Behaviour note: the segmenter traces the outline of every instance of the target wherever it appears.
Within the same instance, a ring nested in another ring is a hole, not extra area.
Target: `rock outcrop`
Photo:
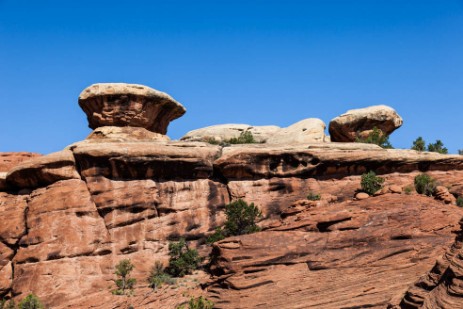
[[[403,122],[402,118],[397,113],[395,110],[387,106],[381,105],[358,109],[350,110],[343,114],[331,120],[329,126],[329,130],[331,141],[336,142],[355,142],[357,138],[366,138],[372,131],[375,127],[381,130],[383,134],[388,135],[401,126]]]
[[[174,308],[188,301],[190,297],[202,295],[214,301],[216,308],[383,308],[388,305],[405,308],[451,308],[460,301],[461,231],[451,249],[445,251],[453,242],[463,210],[447,200],[463,193],[463,156],[422,153],[410,150],[386,150],[371,144],[309,142],[295,138],[291,143],[220,146],[202,142],[168,140],[163,130],[127,120],[123,127],[114,120],[110,126],[98,126],[86,140],[72,144],[62,151],[24,161],[14,159],[3,167],[5,186],[0,188],[0,297],[19,299],[33,292],[50,308]],[[156,260],[167,265],[169,242],[184,237],[191,248],[196,248],[209,266],[179,280],[175,286],[162,287],[154,291],[148,287],[147,277]],[[224,209],[229,202],[240,198],[256,204],[262,212],[258,233],[226,238],[211,247],[204,242],[225,220]],[[119,88],[104,87],[103,96],[97,97],[98,87],[90,91],[88,104],[103,104],[95,118],[135,116],[126,107],[142,101],[149,105],[145,90],[134,87],[130,95],[109,92]],[[115,265],[128,257],[135,266],[133,277],[138,280],[132,297],[113,295]],[[420,172],[427,172],[440,184],[438,200],[404,190]],[[385,179],[383,190],[363,200],[353,199],[360,187],[361,173],[373,169]],[[292,135],[311,133],[310,121],[294,124],[294,130],[277,129],[287,135],[281,140],[288,141]],[[314,128],[319,137],[324,132]],[[420,278],[430,270],[429,276]]]
[[[244,124],[228,124],[211,126],[194,130],[187,133],[181,140],[188,141],[195,141],[214,142],[219,143],[226,142],[233,138],[238,138],[244,132],[249,132],[253,135],[254,139],[257,143],[277,144],[294,144],[314,142],[323,142],[327,139],[324,132],[326,127],[325,123],[321,120],[316,118],[307,118],[285,128],[281,128],[277,126],[252,126]]]
[[[86,114],[89,122],[89,127],[93,129],[104,126],[122,126],[141,127],[156,133],[166,134],[168,124],[173,120],[183,115],[186,111],[184,107],[167,94],[142,85],[118,83],[109,83],[105,84],[94,84],[83,90],[79,97],[79,104]]]

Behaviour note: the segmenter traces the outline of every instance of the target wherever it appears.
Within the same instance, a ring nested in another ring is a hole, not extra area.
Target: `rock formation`
[[[202,141],[207,142],[214,141],[219,143],[228,141],[233,138],[238,138],[244,132],[250,132],[253,136],[256,142],[260,143],[275,144],[291,144],[317,142],[322,142],[326,141],[325,131],[326,125],[322,120],[314,118],[307,118],[285,128],[281,128],[277,126],[252,126],[244,124],[228,124],[211,126],[194,130],[187,133],[181,140],[188,141]]]
[[[386,135],[390,135],[395,130],[401,126],[403,122],[402,118],[399,116],[395,110],[387,106],[381,105],[358,109],[350,110],[343,114],[331,120],[329,127],[329,131],[332,142],[355,142],[357,138],[366,138],[372,131],[375,127],[380,130]]]
[[[142,85],[117,83],[108,83],[106,84],[94,84],[83,90],[79,97],[79,104],[86,114],[89,122],[89,127],[93,129],[105,126],[122,126],[141,127],[156,133],[166,134],[169,122],[183,115],[186,111],[184,107],[167,94]]]
[[[175,308],[193,296],[203,295],[212,300],[217,308],[384,308],[388,305],[400,308],[418,308],[422,303],[433,309],[435,304],[458,304],[461,231],[453,247],[445,253],[455,240],[463,208],[401,189],[413,184],[414,176],[426,171],[443,186],[442,197],[463,193],[463,156],[422,153],[410,150],[386,150],[372,144],[330,143],[261,144],[222,146],[190,141],[172,141],[150,127],[99,127],[84,141],[74,143],[62,151],[44,156],[30,156],[26,162],[10,154],[0,155],[0,165],[5,173],[0,195],[0,297],[20,299],[32,291],[50,308]],[[148,287],[146,279],[156,260],[167,264],[169,242],[183,236],[192,248],[197,248],[210,267],[178,280],[177,285],[162,287],[154,291]],[[224,206],[239,198],[255,203],[264,215],[258,224],[263,231],[253,234],[226,238],[209,247],[204,239],[225,222]],[[135,266],[133,276],[137,281],[133,297],[113,295],[116,263],[129,257]],[[385,190],[364,200],[353,200],[359,190],[361,174],[372,169],[385,178]],[[106,104],[117,100],[107,94],[101,100],[106,118],[121,111],[119,105]],[[305,197],[312,193],[320,196],[320,200],[310,201]],[[419,279],[432,269],[426,278]]]

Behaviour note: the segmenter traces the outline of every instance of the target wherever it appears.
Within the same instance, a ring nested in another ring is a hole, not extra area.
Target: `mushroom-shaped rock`
[[[104,126],[116,126],[123,127],[128,126],[137,127],[141,127],[156,133],[166,134],[168,125],[173,120],[182,116],[186,111],[184,107],[167,94],[143,85],[119,83],[102,83],[100,84],[94,84],[83,90],[79,97],[79,104],[87,116],[89,123],[89,127],[93,129]]]
[[[354,142],[357,137],[365,138],[375,127],[381,130],[384,134],[388,135],[401,126],[403,122],[402,118],[398,115],[396,111],[390,107],[383,105],[379,105],[360,109],[350,110],[343,114],[331,120],[329,127],[329,131],[332,142]]]

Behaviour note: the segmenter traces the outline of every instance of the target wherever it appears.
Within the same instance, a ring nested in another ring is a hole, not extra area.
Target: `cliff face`
[[[420,170],[426,170],[444,185],[457,190],[463,183],[463,157],[395,150],[384,150],[375,146],[359,144],[334,144],[294,145],[290,147],[256,145],[224,147],[192,142],[125,142],[86,141],[73,145],[61,152],[35,158],[8,168],[6,179],[8,187],[0,196],[0,260],[0,294],[20,297],[32,291],[53,308],[78,308],[84,305],[100,308],[126,308],[129,304],[143,308],[174,307],[194,295],[204,294],[220,308],[286,307],[291,308],[321,307],[330,308],[365,306],[384,308],[388,303],[399,302],[408,288],[430,269],[453,241],[463,212],[460,208],[423,196],[388,193],[360,201],[352,200],[360,184],[360,174],[371,167],[380,171],[388,184],[404,187],[413,183],[413,178]],[[155,292],[147,288],[146,278],[156,259],[167,263],[169,241],[183,236],[206,257],[212,248],[204,244],[205,237],[224,222],[223,207],[237,197],[253,202],[262,209],[265,218],[259,223],[263,231],[255,234],[229,238],[215,244],[212,249],[211,276],[200,271],[176,289],[165,288]],[[135,266],[134,276],[139,280],[134,297],[112,296],[115,265],[123,258],[130,258]],[[322,193],[322,199],[316,203],[304,200],[309,192]],[[192,283],[198,279],[206,289]]]
[[[386,150],[372,144],[318,142],[321,130],[310,130],[312,121],[301,121],[293,128],[271,128],[283,134],[270,143],[270,137],[262,144],[223,146],[191,141],[170,141],[164,134],[170,121],[185,113],[184,107],[168,95],[145,86],[121,84],[96,84],[83,91],[79,100],[94,131],[85,140],[71,145],[62,151],[44,156],[28,153],[0,153],[0,298],[19,299],[32,292],[51,308],[175,308],[195,296],[203,295],[214,302],[217,308],[459,308],[461,297],[461,229],[459,223],[463,210],[455,205],[455,196],[463,196],[463,157],[405,150]],[[178,280],[175,286],[163,286],[154,291],[148,287],[147,277],[155,262],[168,263],[168,244],[182,237],[205,258],[203,269]],[[224,207],[239,198],[255,203],[264,215],[258,223],[262,231],[254,234],[226,238],[209,246],[204,240],[225,222]],[[336,128],[354,138],[358,132],[366,134],[376,127],[389,133],[402,124],[402,118],[392,110],[381,107],[350,111]],[[236,138],[247,132],[259,132],[262,139],[270,128],[234,125],[231,132],[228,126],[191,133],[191,140],[226,141],[229,134]],[[133,277],[138,280],[132,296],[113,296],[116,264],[128,257],[134,265]],[[354,198],[360,186],[361,173],[374,170],[386,179],[384,189],[368,199]],[[425,171],[440,183],[436,200],[406,190],[418,173]],[[309,193],[320,194],[321,200],[311,202],[306,198]],[[319,135],[316,139],[310,136],[312,131]]]

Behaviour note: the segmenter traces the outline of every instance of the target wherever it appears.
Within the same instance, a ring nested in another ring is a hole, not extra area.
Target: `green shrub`
[[[188,307],[185,307],[185,305],[178,306],[177,309],[213,309],[214,303],[206,298],[204,298],[201,296],[197,298],[191,298],[188,304]]]
[[[407,185],[404,189],[404,193],[408,195],[410,195],[413,191],[413,187],[411,185]]]
[[[232,138],[226,142],[230,143],[228,144],[242,144],[257,143],[257,142],[254,138],[252,133],[249,131],[243,131],[238,138]]]
[[[321,199],[321,198],[320,194],[315,194],[311,192],[307,195],[307,199],[313,201],[317,201]]]
[[[215,233],[208,237],[207,242],[210,244],[230,236],[235,236],[253,233],[260,230],[256,223],[257,219],[261,217],[262,215],[261,211],[252,203],[248,205],[244,200],[238,198],[238,200],[226,205],[225,208],[226,221],[223,228],[220,227],[216,228]]]
[[[461,150],[458,150],[458,154],[461,155],[463,155],[463,149],[459,149]]]
[[[130,294],[137,280],[129,277],[129,276],[133,269],[134,269],[134,265],[131,263],[130,259],[125,259],[120,261],[118,265],[116,265],[116,269],[115,273],[119,278],[115,282],[117,289],[111,292],[116,295],[121,295]]]
[[[366,138],[363,138],[359,136],[356,137],[356,142],[374,144],[378,145],[383,148],[390,149],[394,148],[393,147],[389,141],[389,136],[383,133],[381,129],[376,128],[375,126],[371,132],[370,132]]]
[[[381,189],[383,184],[384,180],[383,178],[376,176],[375,172],[371,171],[370,172],[362,174],[361,181],[361,186],[362,190],[370,195],[372,195],[376,192]]]
[[[158,261],[157,260],[151,270],[150,274],[148,278],[149,286],[154,290],[164,284],[168,284],[171,285],[175,283],[175,279],[173,279],[170,275],[165,272],[165,269],[161,262]]]
[[[6,303],[2,304],[5,306],[2,308],[6,309],[15,309],[17,308],[16,305],[15,301],[13,299],[9,301],[7,305],[6,301],[3,301]],[[0,307],[1,308],[3,307]]]
[[[4,299],[0,300],[0,309],[4,309],[5,303],[6,305],[6,300],[2,300]]]
[[[463,207],[463,197],[461,196],[458,197],[456,202],[457,206],[462,207]]]
[[[426,144],[422,137],[420,136],[414,141],[413,142],[413,146],[411,148],[412,150],[421,151],[425,151],[426,149]]]
[[[18,309],[42,309],[45,307],[44,306],[36,295],[32,294],[29,294],[28,296],[19,302],[18,307]]]
[[[198,250],[188,248],[185,239],[181,238],[178,242],[173,242],[169,244],[169,254],[170,256],[168,269],[167,267],[166,272],[175,277],[182,277],[191,273],[198,268],[201,262],[201,259],[197,251]]]
[[[448,149],[442,146],[445,146],[441,140],[436,140],[436,142],[428,145],[428,151],[431,152],[436,152],[442,154],[448,154]]]
[[[432,196],[434,192],[436,187],[436,183],[434,179],[428,175],[426,174],[420,174],[415,177],[414,181],[415,189],[417,193],[422,194],[429,196]]]
[[[218,241],[222,240],[226,237],[224,229],[222,227],[218,227],[214,230],[216,231],[206,239],[206,243],[211,244]]]

